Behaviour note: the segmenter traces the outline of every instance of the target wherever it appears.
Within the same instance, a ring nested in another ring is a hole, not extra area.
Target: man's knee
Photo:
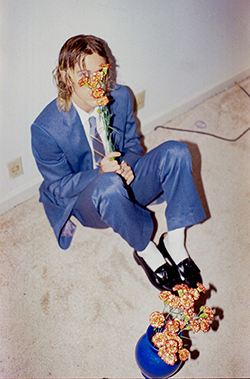
[[[161,157],[161,161],[163,166],[159,165],[162,167],[168,167],[168,169],[177,165],[179,166],[186,167],[190,170],[192,170],[192,161],[190,153],[187,144],[182,142],[176,141],[167,141],[163,143],[158,147]]]
[[[108,199],[118,195],[124,191],[125,189],[122,178],[117,174],[112,172],[108,172],[100,175],[95,179],[95,185],[94,190],[92,196],[92,200],[96,201],[98,199]]]
[[[96,181],[96,186],[101,188],[105,190],[106,189],[107,189],[111,190],[123,185],[123,183],[121,177],[117,174],[113,172],[107,172],[102,174],[101,174],[95,179]]]
[[[165,153],[171,154],[177,157],[183,158],[187,158],[191,155],[190,154],[187,144],[182,142],[169,140],[163,143],[159,146]]]

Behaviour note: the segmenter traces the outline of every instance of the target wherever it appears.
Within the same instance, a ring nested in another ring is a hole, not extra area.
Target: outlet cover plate
[[[13,179],[23,174],[23,170],[21,157],[18,157],[6,163],[10,179]]]
[[[141,91],[140,93],[136,94],[136,100],[137,110],[138,110],[144,107],[145,103],[145,90]]]

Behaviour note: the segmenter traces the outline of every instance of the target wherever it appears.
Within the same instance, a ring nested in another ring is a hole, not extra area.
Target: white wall
[[[56,96],[56,90],[52,80],[51,72],[56,64],[59,50],[66,39],[76,34],[93,34],[107,40],[119,66],[118,71],[118,82],[128,85],[134,93],[146,90],[146,107],[138,112],[142,127],[142,132],[146,133],[153,127],[193,105],[227,85],[232,84],[235,79],[241,79],[250,74],[250,0],[72,0],[0,0],[0,39],[1,84],[0,99],[1,103],[0,112],[0,214],[36,193],[41,179],[32,157],[30,145],[30,124],[46,104]],[[9,179],[5,163],[20,155],[21,155],[25,174],[13,180]]]

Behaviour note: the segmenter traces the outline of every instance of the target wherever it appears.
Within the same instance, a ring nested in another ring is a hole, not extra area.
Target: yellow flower
[[[165,322],[165,316],[161,313],[157,311],[156,311],[152,313],[151,314],[149,318],[150,325],[155,328],[160,328],[164,326]]]

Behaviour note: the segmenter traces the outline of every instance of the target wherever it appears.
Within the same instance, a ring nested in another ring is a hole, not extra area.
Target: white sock
[[[138,255],[142,258],[143,258],[150,268],[154,271],[161,266],[166,263],[165,259],[164,258],[156,246],[152,241],[150,241],[146,248],[142,251],[137,251]]]
[[[177,229],[168,232],[164,239],[164,243],[167,250],[177,265],[182,261],[187,258],[188,258],[188,254],[185,247],[184,243],[185,237],[185,227]]]

